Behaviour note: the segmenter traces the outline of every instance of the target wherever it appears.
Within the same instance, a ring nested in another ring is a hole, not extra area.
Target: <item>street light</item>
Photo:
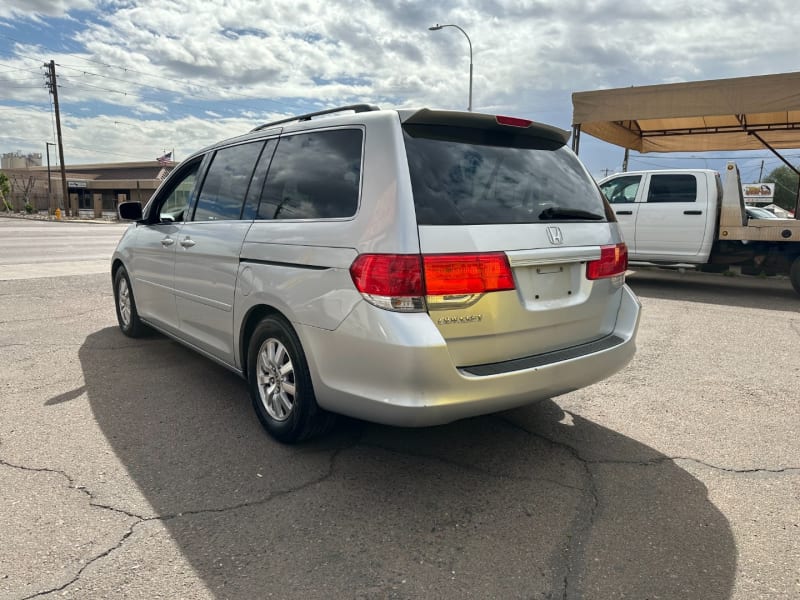
[[[467,40],[469,45],[469,54],[470,58],[469,73],[469,94],[468,111],[472,112],[472,92],[473,70],[472,43],[468,35],[460,26],[453,24],[447,24],[441,25],[437,24],[428,28],[430,31],[437,31],[447,27],[454,27],[463,33]]]
[[[56,143],[46,142],[47,165],[48,175],[48,204],[50,209],[53,209],[52,189],[51,182],[51,170],[50,165],[49,146],[56,146]]]

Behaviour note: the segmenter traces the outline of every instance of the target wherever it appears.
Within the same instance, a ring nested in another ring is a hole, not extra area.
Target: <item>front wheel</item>
[[[794,260],[790,268],[790,280],[793,287],[796,292],[800,295],[800,255],[794,259]]]
[[[294,443],[325,432],[333,426],[334,416],[317,406],[306,358],[299,341],[290,324],[278,316],[270,316],[263,319],[254,330],[248,346],[248,380],[252,402],[256,413],[264,428],[274,437],[283,443]]]
[[[140,321],[129,277],[124,267],[120,267],[116,272],[114,278],[114,292],[116,312],[119,326],[122,332],[127,336],[134,338],[140,337],[148,332],[145,324]]]

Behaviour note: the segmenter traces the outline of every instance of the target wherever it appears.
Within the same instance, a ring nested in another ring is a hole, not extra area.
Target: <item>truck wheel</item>
[[[794,259],[790,269],[790,280],[795,291],[800,295],[800,255]]]
[[[322,433],[330,429],[334,422],[334,415],[320,408],[317,404],[305,355],[299,341],[290,324],[278,316],[268,316],[261,321],[254,330],[248,345],[248,380],[253,407],[263,427],[276,439],[285,443],[294,443]]]

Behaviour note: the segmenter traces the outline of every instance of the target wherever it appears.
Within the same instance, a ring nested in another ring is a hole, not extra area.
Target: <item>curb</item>
[[[90,224],[104,225],[111,224],[122,224],[123,222],[116,218],[110,219],[95,219],[76,217],[63,217],[60,221],[51,216],[31,215],[15,213],[10,213],[0,212],[0,218],[5,218],[32,221],[54,223]]]

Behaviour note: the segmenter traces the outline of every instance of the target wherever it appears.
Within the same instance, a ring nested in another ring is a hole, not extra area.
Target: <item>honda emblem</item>
[[[563,236],[562,232],[560,228],[556,226],[548,226],[546,229],[547,236],[551,244],[555,245],[559,245],[563,243]]]

